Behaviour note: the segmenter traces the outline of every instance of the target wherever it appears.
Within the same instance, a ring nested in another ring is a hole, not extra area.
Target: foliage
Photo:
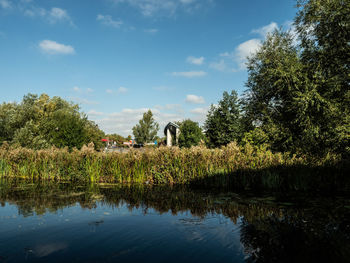
[[[189,148],[193,146],[198,146],[200,142],[203,138],[203,134],[201,129],[199,126],[199,124],[189,119],[188,119],[181,122],[177,123],[179,125],[180,129],[180,134],[178,140],[179,146]]]
[[[98,150],[101,145],[100,139],[103,137],[103,132],[99,129],[97,125],[87,119],[86,116],[79,112],[79,107],[58,97],[50,98],[46,93],[39,96],[32,94],[25,95],[21,103],[4,103],[0,105],[0,144],[5,141],[15,145],[34,149],[39,149],[48,148],[52,146],[61,147],[68,147],[71,149],[74,147],[80,148],[86,143],[93,142]]]
[[[149,142],[153,142],[156,136],[159,129],[159,124],[154,120],[152,111],[150,110],[149,110],[143,114],[143,118],[139,121],[139,124],[137,124],[132,128],[133,132],[136,142],[141,144]]]
[[[281,151],[286,151],[302,145],[305,138],[314,139],[317,132],[316,124],[310,115],[311,111],[316,110],[315,114],[320,114],[319,107],[313,108],[314,103],[320,105],[322,102],[315,92],[315,88],[310,81],[305,73],[304,66],[301,62],[298,55],[298,51],[293,45],[293,37],[288,33],[276,31],[273,34],[269,35],[256,54],[249,59],[248,66],[248,71],[249,77],[246,85],[248,88],[243,102],[245,114],[245,119],[249,119],[253,127],[258,126],[267,134],[274,150]]]
[[[236,91],[232,91],[230,95],[226,90],[223,94],[223,98],[219,102],[217,106],[212,105],[207,115],[204,127],[208,146],[212,148],[221,146],[226,145],[231,142],[239,140],[241,132],[240,117],[240,106]]]
[[[278,30],[268,35],[258,52],[249,58],[248,67],[249,76],[246,85],[248,89],[243,100],[244,117],[243,122],[245,131],[249,132],[258,128],[266,134],[271,148],[276,151],[289,151],[311,155],[324,156],[331,152],[341,153],[345,159],[350,153],[350,91],[349,87],[350,79],[349,71],[350,65],[350,47],[349,43],[350,35],[350,2],[341,0],[328,1],[316,0],[298,0],[299,11],[295,21],[296,35]],[[297,37],[299,42],[294,41]]]
[[[318,117],[321,119],[319,127],[320,133],[320,139],[328,151],[334,151],[342,153],[344,157],[350,157],[350,76],[349,72],[350,68],[350,47],[349,43],[350,35],[350,1],[336,0],[329,1],[315,0],[304,1],[298,0],[299,12],[295,20],[296,27],[301,44],[302,51],[301,58],[302,62],[307,65],[307,71],[308,75],[317,88],[317,93],[325,102],[327,110],[324,115]]]
[[[249,58],[248,67],[248,80],[246,84],[247,88],[243,102],[245,127],[247,131],[258,127],[267,134],[272,149],[276,151],[289,151],[306,154],[323,156],[331,152],[341,153],[345,159],[350,153],[350,122],[349,113],[350,101],[349,76],[350,47],[348,43],[350,31],[350,5],[348,1],[337,0],[333,1],[310,0],[298,2],[299,12],[296,18],[295,23],[300,44],[296,44],[294,34],[278,30],[269,35],[258,52]]]
[[[271,189],[278,190],[282,189],[306,191],[312,189],[330,188],[349,187],[349,183],[345,183],[346,166],[338,166],[339,156],[331,155],[322,159],[307,159],[303,157],[297,157],[288,153],[272,153],[271,151],[247,144],[240,146],[235,143],[231,143],[218,149],[208,149],[204,147],[179,148],[175,147],[163,147],[148,149],[131,149],[123,153],[108,153],[95,151],[93,145],[85,146],[80,150],[73,150],[53,148],[39,151],[23,148],[14,148],[4,145],[0,150],[0,177],[13,178],[24,178],[32,180],[76,181],[95,182],[126,183],[173,184],[193,184],[212,187],[230,187],[230,189]],[[318,171],[322,171],[321,175]]]
[[[260,128],[256,128],[252,130],[251,130],[248,132],[244,133],[242,140],[242,143],[243,145],[248,144],[255,146],[264,146],[262,145],[268,146],[269,142],[269,139],[266,133]]]

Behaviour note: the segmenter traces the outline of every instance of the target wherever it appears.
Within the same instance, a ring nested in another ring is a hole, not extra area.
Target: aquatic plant
[[[286,186],[288,182],[292,182],[290,190],[304,190],[312,186],[316,169],[338,169],[343,177],[344,167],[337,167],[338,158],[333,155],[323,159],[312,159],[301,156],[297,157],[288,153],[273,153],[265,148],[250,145],[240,146],[233,142],[224,147],[216,149],[210,149],[198,146],[187,149],[161,147],[154,149],[133,149],[125,153],[105,153],[95,151],[92,144],[85,146],[80,150],[74,149],[70,152],[67,147],[63,149],[53,148],[46,150],[34,150],[23,148],[13,148],[6,146],[0,148],[0,177],[29,179],[33,181],[42,180],[67,181],[81,181],[97,183],[101,182],[116,183],[181,184],[187,184],[191,183],[212,186],[220,186],[227,185],[248,188],[277,189]],[[339,176],[335,178],[333,173],[325,177],[319,176],[316,181],[322,183],[329,183],[336,179],[340,183]]]

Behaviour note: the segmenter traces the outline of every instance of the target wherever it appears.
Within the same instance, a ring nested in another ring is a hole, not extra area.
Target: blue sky
[[[28,92],[37,94],[46,93],[51,96],[59,96],[79,104],[82,110],[107,133],[132,134],[131,130],[148,108],[152,110],[162,129],[167,122],[189,118],[203,124],[209,106],[216,103],[222,96],[223,91],[236,90],[240,95],[245,89],[244,84],[247,79],[245,64],[246,56],[255,51],[268,32],[278,27],[288,28],[296,13],[295,0],[73,0],[0,0],[0,80],[1,102],[20,101]]]

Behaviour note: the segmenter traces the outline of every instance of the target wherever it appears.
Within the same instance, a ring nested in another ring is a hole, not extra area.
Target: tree
[[[178,140],[179,146],[182,147],[189,148],[192,146],[197,146],[203,138],[203,134],[201,128],[200,128],[198,123],[193,121],[189,119],[188,119],[181,122],[177,123],[179,125],[180,129],[180,134]]]
[[[67,146],[71,149],[75,147],[80,149],[90,138],[88,138],[87,130],[85,128],[86,119],[81,118],[80,114],[72,114],[68,111],[64,110],[59,110],[51,114],[44,126],[45,132],[47,134],[51,144],[52,144],[59,148]]]
[[[273,150],[299,152],[314,155],[324,155],[330,152],[341,153],[344,157],[350,154],[350,77],[349,73],[350,63],[350,47],[348,43],[350,38],[350,2],[341,0],[328,1],[318,0],[300,0],[297,5],[300,9],[295,21],[299,41],[297,45],[290,33],[278,30],[269,35],[256,54],[250,57],[248,61],[248,80],[246,84],[248,88],[244,100],[244,119],[245,127],[251,129],[259,127],[268,137]]]
[[[137,143],[144,144],[142,143],[152,142],[155,138],[159,129],[159,124],[155,122],[154,118],[153,117],[153,113],[149,110],[143,114],[143,118],[139,121],[139,124],[136,124],[133,128],[133,134],[135,138]]]
[[[81,148],[82,145],[94,142],[95,148],[99,149],[101,145],[101,138],[105,135],[94,122],[88,120],[84,114],[80,113],[78,105],[66,101],[59,97],[50,98],[46,93],[39,96],[32,94],[25,95],[21,103],[4,103],[0,105],[0,145],[4,140],[19,146],[36,149],[48,148],[54,145],[57,147],[64,147],[68,146],[70,149],[74,147]]]
[[[209,147],[217,147],[225,145],[240,138],[240,107],[238,97],[236,91],[232,91],[230,95],[226,90],[223,94],[223,98],[219,102],[217,106],[212,105],[208,113],[206,121],[204,126],[205,132],[207,139],[207,143]]]
[[[293,36],[287,32],[275,31],[266,38],[258,52],[248,59],[248,80],[246,84],[248,88],[244,95],[243,103],[244,117],[244,123],[250,123],[250,130],[259,127],[267,134],[271,143],[273,149],[281,151],[289,150],[293,147],[296,147],[296,139],[307,135],[304,133],[315,131],[313,128],[314,123],[309,117],[310,106],[313,102],[317,103],[314,92],[314,88],[312,84],[305,73],[304,66],[301,62],[298,55],[298,50],[293,44]],[[313,137],[310,133],[308,137]]]
[[[299,12],[295,19],[295,23],[301,45],[303,51],[301,55],[302,62],[308,66],[308,74],[317,87],[317,91],[320,97],[322,97],[329,106],[328,117],[319,127],[323,134],[321,139],[324,143],[327,150],[341,153],[345,157],[350,155],[350,76],[349,72],[350,68],[350,47],[349,43],[350,35],[350,1],[338,0],[327,1],[321,0],[299,0],[298,3]]]

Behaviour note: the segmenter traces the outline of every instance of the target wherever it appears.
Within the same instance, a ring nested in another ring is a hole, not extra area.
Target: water
[[[257,197],[227,192],[219,192],[181,187],[119,186],[56,184],[28,184],[3,181],[0,185],[0,262],[198,262],[350,262],[350,200],[343,198],[289,198],[278,196],[263,196]]]

